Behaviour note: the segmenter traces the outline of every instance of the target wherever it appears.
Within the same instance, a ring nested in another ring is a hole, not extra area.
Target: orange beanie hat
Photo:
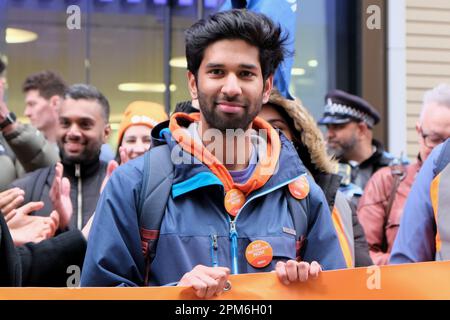
[[[162,121],[168,120],[168,117],[163,106],[157,103],[144,101],[134,101],[128,105],[123,115],[118,132],[118,144],[120,145],[123,138],[124,133],[130,126],[137,125],[144,125],[152,128]]]

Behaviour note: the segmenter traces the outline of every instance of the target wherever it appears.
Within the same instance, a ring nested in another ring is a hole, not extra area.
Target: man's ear
[[[421,135],[421,126],[419,122],[417,122],[415,127],[416,129],[417,134],[420,135]]]
[[[190,71],[187,72],[188,81],[189,93],[190,91],[191,99],[193,100],[198,98],[198,93],[196,79],[194,74]]]
[[[262,103],[265,104],[269,101],[270,94],[272,90],[273,86],[273,81],[274,77],[272,73],[264,82],[263,95],[263,99]]]
[[[60,107],[61,101],[62,103],[62,98],[60,96],[56,95],[50,97],[49,103],[52,109],[56,112],[58,112]]]
[[[358,127],[361,134],[361,137],[367,135],[371,130],[367,124],[363,121],[362,121],[358,123]]]
[[[107,143],[107,141],[111,133],[111,127],[109,123],[105,125],[104,130],[103,144]]]

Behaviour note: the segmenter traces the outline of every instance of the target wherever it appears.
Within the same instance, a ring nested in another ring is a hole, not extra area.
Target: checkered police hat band
[[[366,122],[368,126],[373,127],[375,122],[373,118],[367,114],[357,110],[349,106],[344,105],[336,103],[333,103],[331,99],[328,99],[327,104],[324,111],[325,115],[332,115],[330,116],[336,115],[350,117]]]

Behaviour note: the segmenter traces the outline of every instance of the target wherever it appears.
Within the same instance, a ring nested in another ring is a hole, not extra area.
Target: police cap
[[[359,122],[363,121],[371,128],[380,121],[380,115],[372,105],[365,100],[359,97],[340,90],[333,90],[328,93],[325,98],[326,104],[323,117],[318,122],[319,125],[336,124],[343,124],[351,121],[355,121]]]

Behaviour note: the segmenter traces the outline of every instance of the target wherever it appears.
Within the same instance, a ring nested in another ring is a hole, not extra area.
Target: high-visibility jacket
[[[345,197],[341,192],[337,192],[336,196],[335,203],[332,213],[332,220],[337,233],[340,245],[342,251],[348,268],[351,268],[355,266],[354,237],[353,230],[352,211],[350,206]]]
[[[444,143],[435,147],[424,163],[416,178],[408,197],[398,233],[391,253],[390,264],[408,263],[441,260],[450,260],[450,196],[449,192],[450,174],[450,138]]]
[[[434,179],[431,186],[430,193],[436,225],[436,250],[435,259],[439,261],[446,260],[450,260],[450,197],[448,193],[450,189],[450,164],[448,164]]]

